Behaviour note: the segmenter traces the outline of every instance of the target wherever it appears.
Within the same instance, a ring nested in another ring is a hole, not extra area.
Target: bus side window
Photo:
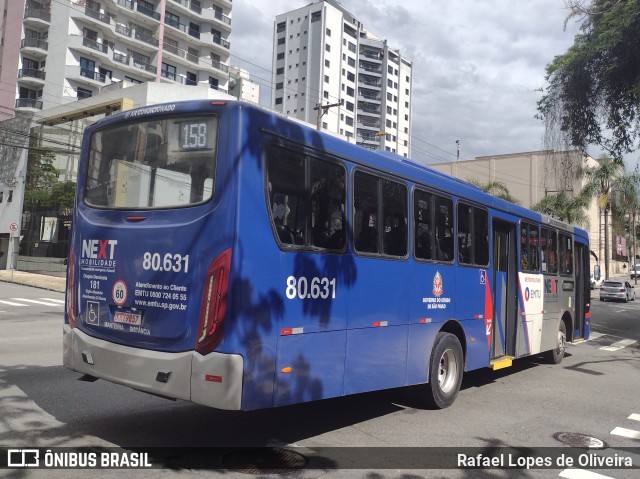
[[[383,238],[384,248],[384,253],[393,256],[405,256],[407,253],[407,189],[405,185],[391,181],[382,179],[383,205],[383,213],[385,220],[385,233]]]
[[[345,171],[342,166],[312,158],[310,162],[311,168],[310,179],[311,183],[310,190],[312,245],[322,248],[342,249],[346,242],[346,233],[344,211],[344,206],[346,195]]]
[[[434,244],[432,205],[432,195],[420,190],[414,190],[414,197],[414,251],[416,258],[429,260],[434,258],[432,252]]]
[[[290,151],[275,148],[269,151],[267,164],[268,176],[268,188],[270,213],[279,241],[285,245],[304,245],[304,240],[303,236],[306,207],[304,190],[305,180],[305,166],[304,156]]]
[[[355,249],[360,252],[369,253],[378,253],[378,223],[377,219],[378,213],[378,179],[371,175],[358,171],[354,175],[354,233]]]

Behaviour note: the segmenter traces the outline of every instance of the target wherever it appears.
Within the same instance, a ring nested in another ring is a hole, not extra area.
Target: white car
[[[635,300],[635,289],[628,281],[618,280],[607,280],[602,283],[600,290],[600,301],[611,300],[620,300],[626,302]]]
[[[633,279],[637,277],[640,278],[640,264],[636,264],[636,265],[631,267],[630,274],[630,278]]]

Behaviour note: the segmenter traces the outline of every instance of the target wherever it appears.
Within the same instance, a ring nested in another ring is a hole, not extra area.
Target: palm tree
[[[474,179],[467,181],[481,188],[484,192],[507,201],[511,202],[515,204],[520,204],[520,202],[511,195],[509,190],[505,184],[499,181],[490,181],[486,183],[481,183],[480,181]]]
[[[636,263],[636,215],[640,209],[640,194],[638,190],[638,170],[633,175],[625,175],[621,180],[622,194],[622,198],[620,202],[614,210],[616,217],[623,221],[629,218],[629,235],[631,242],[632,259],[629,263],[630,268],[634,267]],[[637,285],[637,276],[634,275],[635,281]]]
[[[615,161],[605,155],[601,155],[598,160],[598,166],[584,169],[583,174],[587,181],[584,187],[584,191],[592,198],[597,198],[599,208],[604,214],[604,239],[605,279],[609,278],[609,235],[608,220],[613,204],[613,195],[614,191],[630,192],[635,186],[636,180],[635,175],[626,174],[623,162]]]
[[[583,190],[575,196],[569,196],[565,190],[547,196],[531,207],[532,210],[551,216],[561,221],[586,227],[588,226],[589,220],[586,211],[589,205],[591,198],[588,193]]]

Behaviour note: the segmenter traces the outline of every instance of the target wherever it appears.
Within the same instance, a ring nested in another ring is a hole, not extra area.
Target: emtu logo
[[[83,240],[82,251],[82,257],[92,259],[114,259],[115,247],[117,244],[117,240]]]

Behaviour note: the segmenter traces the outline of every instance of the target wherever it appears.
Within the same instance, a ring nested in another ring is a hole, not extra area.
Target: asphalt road
[[[240,472],[230,472],[219,466],[211,471],[212,456],[224,454],[208,447],[231,446],[297,446],[311,466],[289,473],[286,477],[365,477],[369,479],[429,477],[464,478],[487,477],[601,478],[597,474],[617,479],[639,477],[640,470],[623,469],[607,470],[585,467],[582,473],[566,468],[526,470],[485,469],[465,470],[414,469],[403,466],[402,453],[411,447],[447,447],[459,452],[467,448],[514,447],[522,451],[546,447],[562,451],[567,447],[553,437],[557,433],[581,433],[606,442],[610,446],[602,454],[612,455],[626,447],[640,446],[640,303],[591,303],[594,339],[568,346],[567,355],[560,365],[545,364],[540,358],[517,360],[513,367],[497,371],[482,370],[466,374],[459,397],[452,407],[441,411],[420,409],[417,399],[421,388],[407,388],[364,394],[263,411],[245,412],[219,411],[179,401],[169,401],[103,381],[90,383],[77,380],[79,375],[62,367],[62,293],[0,282],[0,446],[13,447],[109,446],[186,448],[179,450],[158,450],[155,459],[172,468],[125,472],[128,477],[248,477]],[[123,477],[123,470],[11,470],[0,470],[0,477],[86,478]],[[327,446],[344,454],[338,459],[326,451]],[[632,457],[639,468],[640,453]],[[335,463],[349,468],[334,470]],[[388,461],[386,468],[380,468],[380,461]]]

